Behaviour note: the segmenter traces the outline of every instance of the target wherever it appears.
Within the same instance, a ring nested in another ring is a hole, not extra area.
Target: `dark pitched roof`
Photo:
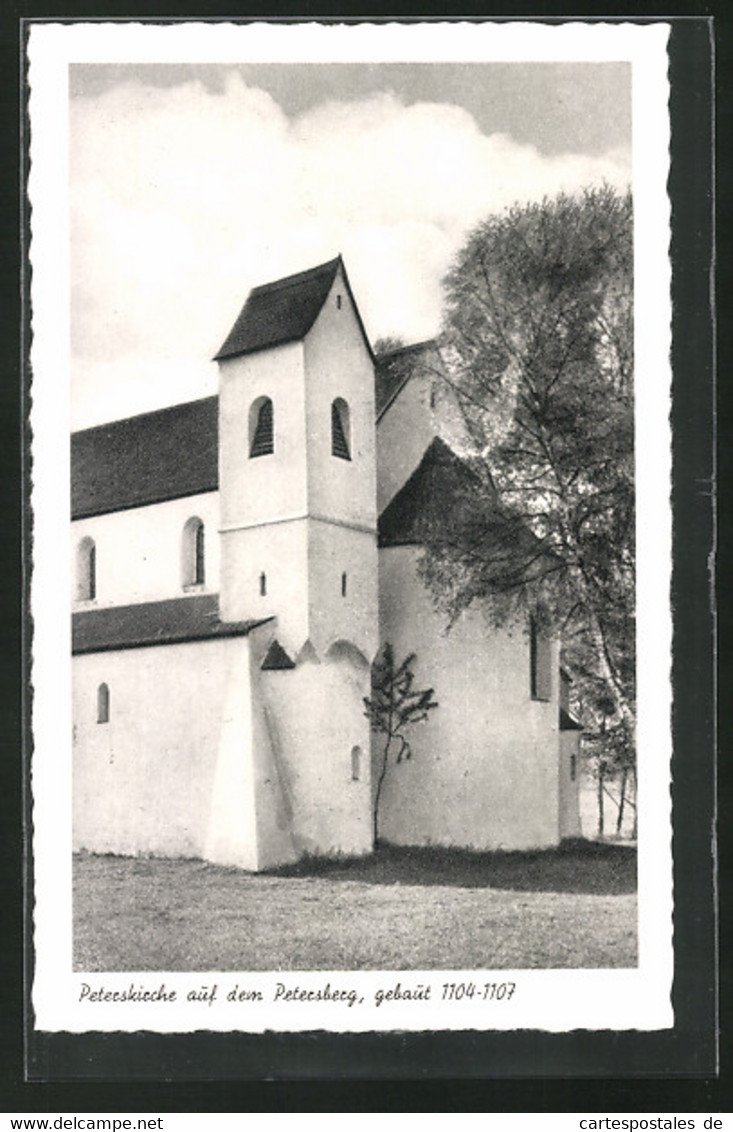
[[[79,611],[72,614],[72,653],[77,654],[179,643],[247,634],[268,619],[239,622],[220,622],[218,596],[214,594],[203,594],[161,601]]]
[[[427,448],[418,467],[381,514],[378,525],[378,546],[385,547],[429,544],[440,545],[449,553],[457,552],[460,559],[460,547],[483,548],[482,584],[486,592],[515,587],[517,583],[534,581],[557,560],[532,531],[525,518],[504,507],[486,471],[478,461],[458,456],[437,436]]]
[[[277,639],[273,639],[263,660],[261,666],[261,670],[283,670],[294,669],[296,665],[288,655]]]
[[[375,404],[377,420],[383,415],[422,363],[426,360],[428,353],[436,348],[434,340],[428,340],[403,347],[375,358]]]
[[[447,507],[452,505],[458,493],[476,488],[477,480],[467,463],[454,453],[441,438],[435,437],[426,450],[419,465],[380,515],[378,526],[378,541],[380,547],[421,544],[430,526],[443,523]]]
[[[71,439],[71,517],[76,519],[215,490],[218,486],[218,400],[215,396],[114,422],[74,433]]]
[[[312,327],[326,299],[342,260],[340,256],[335,259],[311,269],[252,289],[231,331],[215,357],[217,361],[281,344],[301,340]]]

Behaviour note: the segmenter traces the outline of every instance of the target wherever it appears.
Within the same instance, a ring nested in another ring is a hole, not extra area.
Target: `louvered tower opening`
[[[255,457],[273,453],[274,445],[273,405],[271,400],[266,399],[259,408],[257,422],[250,450],[250,457]]]
[[[350,453],[340,409],[335,401],[331,407],[332,455],[347,460],[351,460]]]

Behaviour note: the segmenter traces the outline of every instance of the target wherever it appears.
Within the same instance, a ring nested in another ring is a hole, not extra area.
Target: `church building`
[[[373,660],[389,642],[398,661],[413,652],[416,687],[432,687],[439,706],[409,734],[414,757],[387,771],[380,803],[379,836],[392,843],[508,850],[550,846],[579,833],[577,767],[578,732],[568,710],[567,679],[560,672],[558,643],[532,624],[497,630],[476,602],[448,629],[418,573],[423,524],[445,501],[466,463],[452,450],[441,422],[449,387],[440,381],[434,344],[407,347],[375,362],[341,257],[307,271],[253,289],[218,354],[219,395],[76,432],[72,437],[73,845],[90,852],[196,858],[258,872],[311,855],[360,855],[373,851],[373,801],[380,746],[364,713]]]

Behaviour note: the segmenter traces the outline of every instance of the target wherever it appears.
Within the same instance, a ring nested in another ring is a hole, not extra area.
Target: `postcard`
[[[32,490],[32,699],[33,1006],[36,1028],[47,1032],[657,1030],[672,1027],[670,344],[667,24],[408,21],[404,22],[35,22],[28,29]]]

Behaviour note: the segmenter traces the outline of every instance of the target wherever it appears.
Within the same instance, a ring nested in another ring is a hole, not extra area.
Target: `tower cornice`
[[[268,519],[264,521],[231,524],[219,528],[219,533],[224,534],[244,530],[262,528],[278,524],[310,520],[374,535],[378,534],[376,526],[341,519],[315,513],[302,512]]]

